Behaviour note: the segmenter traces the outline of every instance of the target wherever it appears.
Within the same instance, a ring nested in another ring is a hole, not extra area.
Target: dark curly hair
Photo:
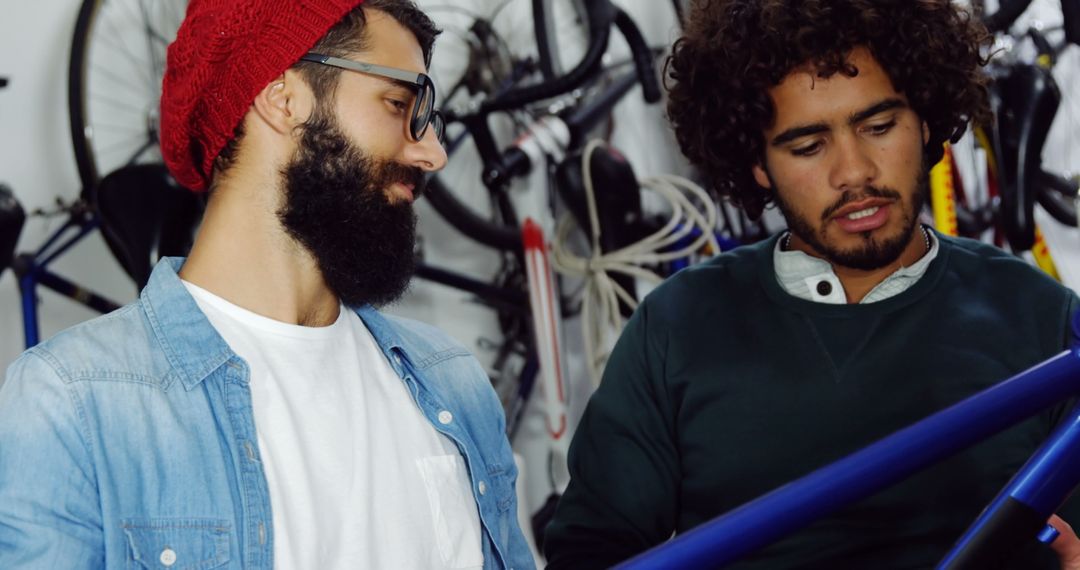
[[[665,85],[669,92],[668,115],[683,153],[706,174],[718,193],[729,198],[755,220],[774,199],[774,193],[756,184],[750,168],[764,159],[763,131],[772,124],[776,113],[768,92],[793,70],[809,62],[823,79],[840,72],[852,77],[857,72],[845,60],[853,47],[866,46],[920,118],[928,124],[930,136],[924,152],[930,164],[940,159],[944,141],[957,141],[970,121],[984,122],[989,116],[985,74],[981,71],[990,37],[981,22],[949,0],[694,0],[688,15],[684,35],[676,41],[665,65]]]

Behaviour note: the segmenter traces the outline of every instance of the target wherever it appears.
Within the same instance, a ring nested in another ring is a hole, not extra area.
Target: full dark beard
[[[366,154],[346,137],[332,118],[315,118],[305,124],[296,157],[283,169],[285,203],[278,212],[279,219],[288,234],[307,249],[315,260],[327,285],[344,304],[351,306],[389,304],[404,294],[415,268],[414,250],[416,217],[410,202],[391,203],[386,191],[395,181],[415,185],[414,196],[419,197],[423,188],[423,171],[391,161],[378,161]]]
[[[815,227],[807,217],[798,212],[776,192],[776,202],[792,233],[809,245],[833,265],[866,271],[882,268],[898,260],[910,242],[918,222],[919,213],[927,198],[928,184],[925,169],[920,169],[920,174],[915,182],[916,188],[910,202],[905,204],[899,192],[888,188],[868,187],[861,193],[845,192],[838,201],[822,212],[820,229]],[[875,238],[872,232],[864,232],[860,234],[863,239],[862,245],[851,250],[834,247],[825,241],[824,228],[828,218],[846,204],[868,197],[878,197],[894,199],[897,204],[905,207],[902,230],[896,234],[879,239]]]

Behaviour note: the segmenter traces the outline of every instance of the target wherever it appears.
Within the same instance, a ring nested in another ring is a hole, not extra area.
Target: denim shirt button
[[[453,415],[448,410],[443,410],[438,413],[438,419],[441,424],[446,425],[450,424],[453,420]]]
[[[486,491],[486,484],[483,480],[478,483],[478,491],[480,495],[485,495]]]
[[[162,565],[169,567],[176,563],[177,557],[175,551],[168,547],[166,547],[161,553],[159,559]]]

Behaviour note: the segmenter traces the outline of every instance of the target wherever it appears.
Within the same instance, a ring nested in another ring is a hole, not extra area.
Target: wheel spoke
[[[140,60],[135,57],[134,53],[141,53],[141,51],[133,52],[130,47],[126,39],[126,35],[122,34],[118,28],[116,22],[110,20],[106,22],[110,27],[109,33],[104,35],[98,34],[93,35],[96,38],[100,38],[103,43],[111,44],[121,51],[126,58],[130,61],[133,67],[139,71],[141,76],[146,82],[149,87],[154,91],[153,79],[148,73],[146,69],[146,64],[151,63],[147,60]]]
[[[98,75],[104,76],[115,82],[129,87],[133,90],[143,90],[144,86],[130,80],[130,78],[122,76],[118,74],[108,67],[100,64],[92,64],[90,68]]]
[[[138,103],[132,103],[129,101],[125,101],[112,97],[111,93],[107,95],[99,92],[91,92],[94,105],[99,102],[109,104],[109,106],[116,109],[121,109],[133,113],[141,115],[145,115],[145,111],[140,107]]]

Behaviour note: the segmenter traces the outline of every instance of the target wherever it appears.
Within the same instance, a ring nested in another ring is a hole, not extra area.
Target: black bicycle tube
[[[601,93],[595,96],[578,108],[572,110],[563,117],[571,136],[571,147],[576,146],[600,120],[607,116],[615,105],[637,84],[639,79],[636,72],[625,74],[617,78]]]
[[[1039,56],[1044,56],[1049,58],[1051,67],[1056,61],[1056,57],[1057,53],[1044,34],[1038,30],[1034,28],[1028,30],[1028,35],[1031,39]]]
[[[1039,204],[1053,217],[1059,222],[1071,227],[1077,227],[1078,222],[1076,209],[1074,201],[1078,193],[1078,184],[1063,177],[1041,170],[1036,177],[1036,198]]]
[[[654,57],[640,30],[630,16],[624,10],[616,8],[614,23],[627,42],[631,51],[638,78],[642,86],[642,94],[645,101],[649,103],[655,103],[661,99],[661,93],[656,71],[653,64]]]
[[[999,10],[991,14],[983,16],[983,21],[990,32],[994,33],[1008,30],[1017,19],[1030,5],[1032,0],[999,0]]]
[[[498,250],[518,252],[524,251],[521,235],[516,228],[496,224],[482,218],[454,197],[437,176],[432,176],[428,182],[425,197],[436,211],[459,232],[479,243]]]
[[[957,204],[956,209],[957,227],[961,236],[970,237],[977,237],[994,225],[994,213],[990,207],[984,207],[974,210],[969,210]]]
[[[549,41],[548,28],[549,23],[547,19],[549,12],[545,8],[545,0],[532,0],[532,13],[534,24],[534,34],[538,52],[539,68],[545,80],[554,80],[557,76],[555,62],[552,51],[552,47]]]
[[[523,291],[502,287],[478,280],[465,275],[423,263],[418,263],[414,276],[420,278],[474,294],[482,303],[523,316],[530,315],[528,296]]]
[[[1080,45],[1080,0],[1061,0],[1061,4],[1066,41],[1075,45]]]

